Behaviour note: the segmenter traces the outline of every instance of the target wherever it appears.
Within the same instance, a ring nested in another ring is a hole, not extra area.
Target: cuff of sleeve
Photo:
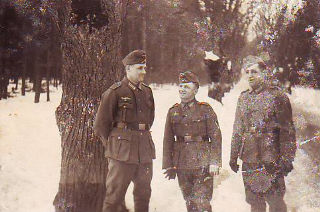
[[[210,165],[215,165],[221,167],[222,167],[222,162],[220,161],[211,161]]]

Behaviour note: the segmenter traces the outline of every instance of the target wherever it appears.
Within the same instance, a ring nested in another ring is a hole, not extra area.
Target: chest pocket
[[[172,129],[175,135],[180,136],[184,135],[184,132],[182,120],[183,117],[181,116],[180,112],[176,111],[171,114],[171,123]]]
[[[132,109],[133,107],[133,101],[132,97],[120,97],[120,99],[118,101],[118,107],[121,109]]]
[[[134,106],[133,101],[135,100],[131,98],[133,97],[123,96],[118,99],[118,113],[119,119],[123,122],[132,122],[130,121],[134,120],[134,115],[135,113],[133,109],[134,109]]]
[[[201,116],[196,117],[192,119],[192,124],[191,122],[192,128],[192,134],[197,135],[203,136],[207,135],[207,119],[205,115],[201,115]]]

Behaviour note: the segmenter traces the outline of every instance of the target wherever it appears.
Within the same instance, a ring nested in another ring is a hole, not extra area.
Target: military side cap
[[[198,76],[194,73],[190,71],[186,71],[179,74],[179,83],[187,83],[191,82],[195,83],[199,86],[200,84]]]
[[[141,64],[145,64],[146,62],[146,55],[145,51],[141,50],[135,50],[131,52],[122,60],[122,62],[124,66],[128,65]]]

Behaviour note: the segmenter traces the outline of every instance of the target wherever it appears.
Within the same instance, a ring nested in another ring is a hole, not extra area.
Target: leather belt
[[[260,128],[253,126],[252,126],[248,128],[247,131],[249,133],[272,133],[276,132],[277,129],[275,128]]]
[[[149,124],[139,123],[128,123],[120,122],[115,124],[115,127],[122,129],[139,130],[143,131],[150,130],[150,126]]]
[[[210,141],[208,136],[198,136],[187,135],[183,136],[176,136],[176,141],[179,142],[187,142],[185,143],[194,142],[209,141]]]

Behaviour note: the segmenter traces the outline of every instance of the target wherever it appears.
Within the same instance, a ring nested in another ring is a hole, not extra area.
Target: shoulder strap
[[[207,102],[198,102],[199,105],[203,105],[210,106]]]
[[[181,104],[177,103],[175,104],[170,108],[172,108],[177,107]]]
[[[121,82],[117,82],[113,84],[110,88],[114,90],[120,87],[121,86]]]
[[[243,94],[249,91],[249,89],[246,90],[241,92],[241,94]]]
[[[145,86],[146,87],[150,88],[148,85],[142,82],[141,84]]]

